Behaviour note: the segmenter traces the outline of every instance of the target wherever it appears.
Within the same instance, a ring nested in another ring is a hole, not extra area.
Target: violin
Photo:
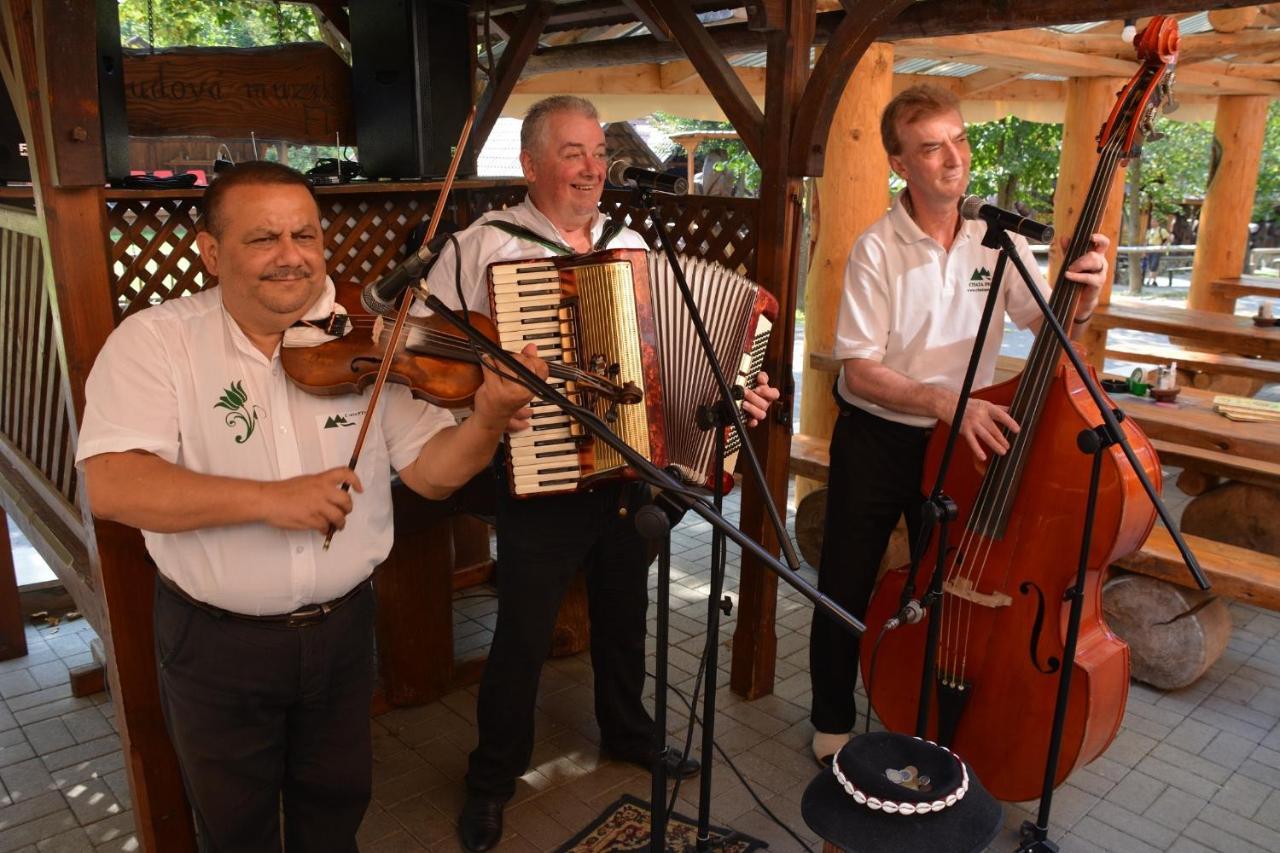
[[[407,386],[416,398],[450,409],[471,406],[485,372],[478,352],[462,332],[439,316],[408,317],[395,345],[389,345],[394,325],[389,318],[367,312],[361,299],[362,287],[355,282],[336,283],[336,300],[348,313],[334,315],[345,333],[332,340],[311,346],[289,346],[281,349],[282,366],[290,380],[307,392],[323,396],[361,394],[374,383],[384,359],[391,360],[387,381]],[[641,402],[643,391],[631,381],[621,386],[609,380],[606,371],[592,372],[565,363],[548,362],[551,377],[574,383],[574,390],[594,394],[616,406]],[[491,340],[498,341],[497,329],[488,317],[474,312],[462,312],[469,322]]]
[[[938,664],[926,734],[969,762],[992,795],[1004,801],[1025,801],[1040,795],[1056,703],[1072,594],[1082,596],[1082,612],[1055,782],[1101,754],[1115,737],[1124,713],[1129,679],[1128,647],[1108,629],[1102,615],[1101,588],[1110,562],[1139,548],[1153,526],[1156,512],[1118,446],[1102,453],[1093,533],[1082,589],[1074,591],[1091,472],[1076,444],[1078,435],[1102,419],[1076,372],[1065,367],[1057,339],[1042,327],[1020,377],[974,393],[974,398],[1005,406],[1021,426],[1006,454],[981,465],[962,441],[956,445],[944,489],[960,508],[954,523],[964,531],[943,556],[946,567],[939,621]],[[1178,40],[1177,22],[1158,16],[1135,42],[1143,66],[1125,88],[1099,136],[1100,160],[1049,303],[1060,324],[1068,325],[1076,312],[1080,286],[1065,278],[1065,270],[1088,249],[1120,162],[1133,158],[1152,129],[1152,112],[1168,98]],[[890,731],[913,731],[920,703],[920,678],[931,611],[924,621],[885,633],[879,649],[869,642],[861,647],[862,673],[872,705]],[[909,568],[888,571],[877,583],[866,616],[868,635],[874,637],[899,608]],[[1158,486],[1161,474],[1154,448],[1132,419],[1119,424],[1147,475]],[[926,454],[923,488],[927,493],[941,463],[947,430],[935,430]],[[920,564],[932,567],[937,557],[935,540]]]

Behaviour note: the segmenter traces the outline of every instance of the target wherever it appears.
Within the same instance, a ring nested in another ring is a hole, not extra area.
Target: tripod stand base
[[[1022,842],[1014,853],[1058,853],[1059,847],[1053,842],[1047,839],[1047,830],[1043,830],[1031,821],[1024,821],[1020,830]]]

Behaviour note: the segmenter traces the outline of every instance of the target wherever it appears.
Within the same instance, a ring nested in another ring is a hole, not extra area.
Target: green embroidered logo
[[[968,282],[968,288],[970,291],[983,290],[989,290],[992,282],[992,274],[986,267],[981,267],[974,270]]]
[[[234,429],[244,428],[244,434],[235,436],[235,443],[244,444],[253,433],[261,413],[260,408],[256,405],[248,406],[248,394],[244,391],[242,381],[231,382],[213,407],[229,410],[224,420],[227,426]]]
[[[355,423],[349,420],[343,415],[338,415],[330,416],[326,421],[324,425],[324,429],[330,429],[342,427],[348,427],[355,426]]]

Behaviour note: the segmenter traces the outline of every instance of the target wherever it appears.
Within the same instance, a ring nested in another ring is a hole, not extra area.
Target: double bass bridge
[[[982,607],[993,608],[1006,607],[1012,605],[1012,599],[1009,595],[997,592],[988,594],[979,592],[969,578],[960,578],[953,580],[949,580],[944,583],[944,593],[955,596],[961,599]]]

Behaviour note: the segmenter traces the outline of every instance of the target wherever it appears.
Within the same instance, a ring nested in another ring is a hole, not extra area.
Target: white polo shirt
[[[93,367],[86,386],[86,409],[77,447],[76,463],[103,453],[143,450],[197,473],[275,482],[348,464],[367,403],[366,396],[320,397],[301,391],[284,375],[278,351],[269,359],[255,347],[223,307],[218,287],[188,297],[168,301],[126,319],[109,337]],[[450,412],[413,399],[404,386],[386,385],[356,468],[365,491],[353,494],[354,509],[326,552],[322,550],[324,534],[314,531],[288,531],[261,524],[246,524],[167,534],[143,530],[147,548],[163,574],[196,599],[233,612],[254,615],[278,614],[339,597],[367,578],[389,552],[393,537],[389,471],[408,466],[432,435],[455,422]],[[327,317],[333,308],[334,285],[327,279],[326,290],[306,318]]]
[[[489,315],[487,272],[489,264],[500,261],[551,257],[556,254],[542,245],[509,234],[497,228],[483,225],[487,221],[504,220],[524,227],[547,239],[568,246],[569,242],[559,229],[527,199],[505,210],[490,211],[456,236],[461,250],[461,289],[468,310]],[[427,279],[428,289],[449,307],[458,309],[456,253],[450,242],[443,248]],[[651,248],[641,235],[629,228],[625,228],[610,241],[606,248],[647,249]],[[600,237],[608,218],[600,212],[592,226],[591,237],[593,245]]]
[[[862,234],[852,248],[846,267],[833,355],[840,360],[856,358],[874,360],[918,382],[960,390],[999,253],[982,245],[986,223],[964,219],[949,252],[921,230],[905,209],[900,193],[889,211]],[[1003,334],[1003,316],[1006,312],[1019,328],[1026,328],[1041,314],[1015,267],[1009,263],[1002,279],[997,307],[984,346],[974,385],[975,389],[991,385]],[[913,426],[932,426],[936,419],[893,411],[849,392],[841,369],[838,391],[847,402],[886,419]],[[1013,236],[1018,253],[1045,297],[1050,291],[1024,238]]]

